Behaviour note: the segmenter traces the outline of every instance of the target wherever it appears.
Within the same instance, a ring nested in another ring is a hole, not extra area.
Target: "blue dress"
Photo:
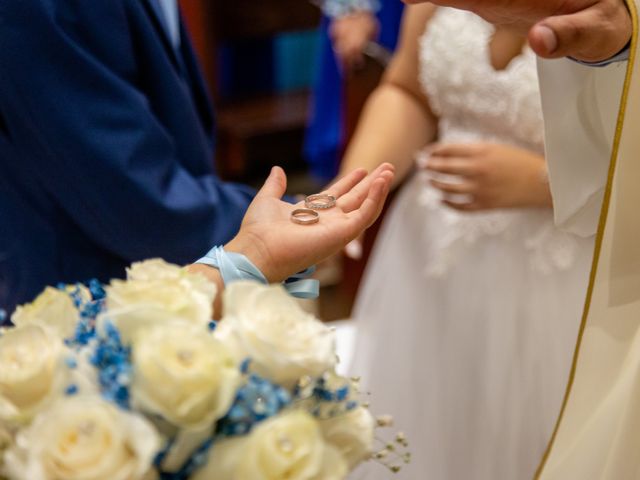
[[[313,92],[312,113],[305,140],[304,152],[312,173],[320,181],[329,181],[337,174],[341,155],[344,144],[343,85],[341,73],[334,54],[328,33],[328,29],[331,19],[325,15],[321,24],[321,32],[318,70]],[[395,49],[398,37],[404,4],[397,0],[382,0],[377,15],[381,27],[378,42],[385,47],[391,50]]]

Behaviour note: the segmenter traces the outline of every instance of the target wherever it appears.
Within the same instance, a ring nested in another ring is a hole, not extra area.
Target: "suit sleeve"
[[[93,9],[91,16],[102,20],[79,28],[78,19],[70,18],[61,23],[66,11],[49,11],[47,6],[57,3],[38,0],[18,2],[0,0],[0,107],[9,124],[10,139],[25,152],[24,158],[34,182],[46,190],[55,204],[64,211],[81,230],[99,245],[128,261],[154,256],[177,262],[191,262],[213,245],[225,243],[236,233],[253,193],[249,188],[221,182],[214,174],[193,175],[184,168],[177,157],[172,139],[152,111],[146,97],[132,82],[115,73],[102,56],[104,52],[121,56],[122,63],[132,62],[128,32],[116,31],[127,27],[123,4],[117,1],[73,2],[78,9]]]

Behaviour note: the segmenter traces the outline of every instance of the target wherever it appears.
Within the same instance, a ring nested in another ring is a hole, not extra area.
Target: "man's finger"
[[[350,240],[355,238],[365,229],[375,222],[382,211],[383,206],[390,189],[390,181],[381,178],[377,178],[372,184],[368,195],[359,208],[349,213],[347,216],[350,225],[348,235]]]
[[[390,184],[393,179],[394,173],[389,170],[384,169],[380,170],[377,170],[359,183],[351,191],[344,195],[338,200],[337,205],[343,212],[348,213],[357,209],[361,206],[367,197],[368,197],[373,184],[378,179],[382,179]]]
[[[394,167],[387,163],[385,163],[376,168],[373,172],[364,178],[361,178],[359,182],[355,183],[352,182],[341,184],[342,180],[327,189],[325,193],[335,196],[338,200],[337,205],[347,213],[359,207],[367,196],[373,181],[378,177],[391,175],[393,178]]]
[[[264,184],[255,197],[267,197],[279,199],[284,195],[287,185],[287,178],[281,167],[274,166]]]
[[[364,179],[367,175],[367,171],[362,167],[351,172],[340,179],[335,183],[326,189],[323,193],[329,194],[339,198],[350,191]]]

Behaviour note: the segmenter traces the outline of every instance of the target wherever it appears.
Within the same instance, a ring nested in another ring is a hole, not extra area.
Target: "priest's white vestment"
[[[586,67],[567,60],[540,61],[539,68],[545,118],[547,157],[556,222],[568,230],[586,236],[596,233],[596,244],[589,288],[586,293],[584,314],[566,397],[556,430],[537,474],[539,480],[627,480],[640,478],[640,60],[637,50],[639,0],[628,0],[634,23],[634,33],[629,60],[602,68]]]

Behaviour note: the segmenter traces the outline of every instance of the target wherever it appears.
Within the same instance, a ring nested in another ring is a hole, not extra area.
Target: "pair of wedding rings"
[[[336,197],[328,194],[314,194],[306,197],[305,200],[305,208],[296,209],[292,211],[291,216],[292,222],[303,225],[311,225],[319,222],[319,215],[318,210],[324,210],[332,208],[336,205]]]

